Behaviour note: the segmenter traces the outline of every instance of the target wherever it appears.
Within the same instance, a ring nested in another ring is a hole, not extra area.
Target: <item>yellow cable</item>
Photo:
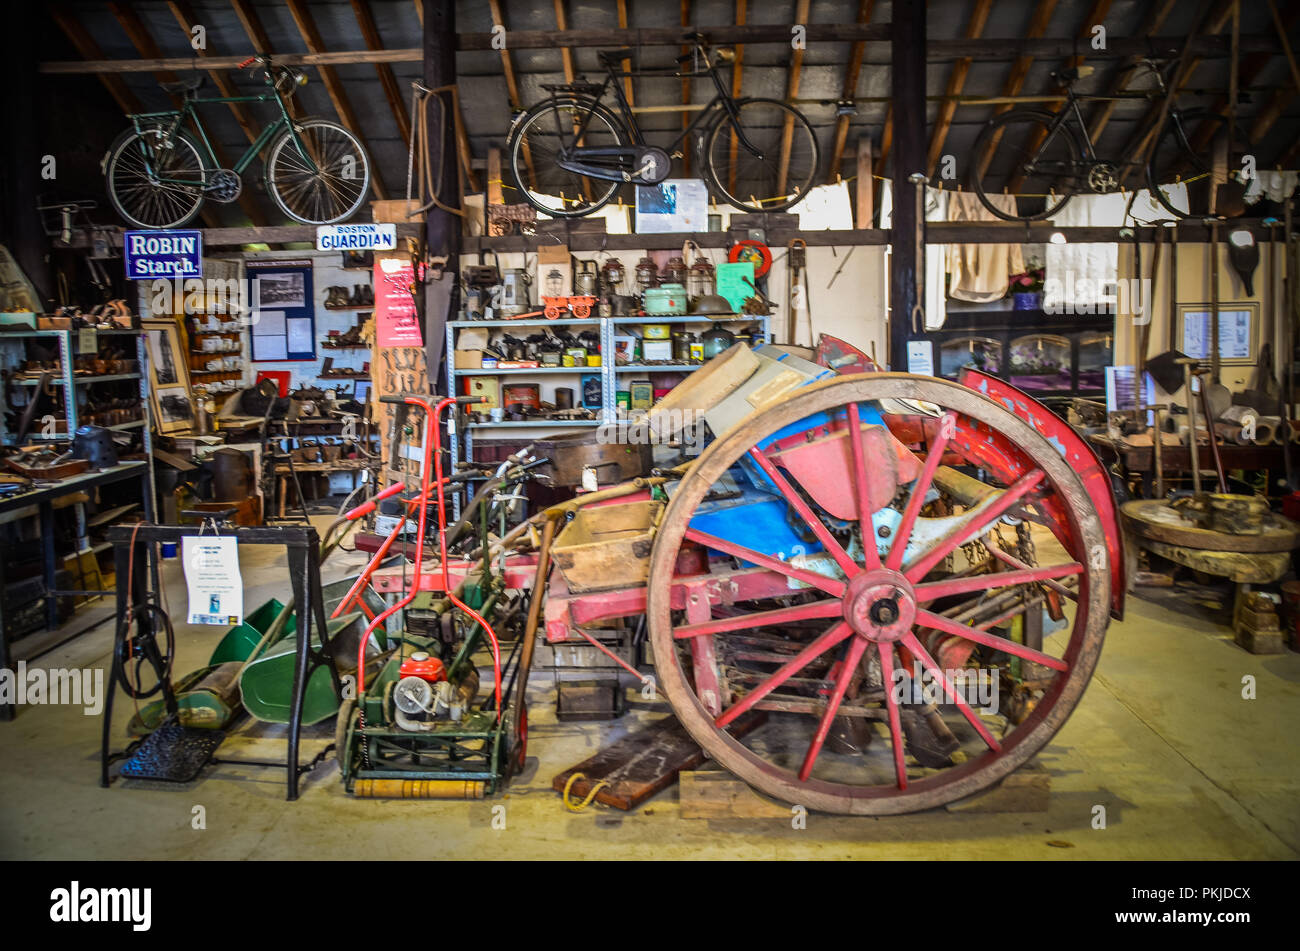
[[[567,781],[562,796],[565,807],[569,812],[578,813],[587,808],[595,798],[599,790],[611,784],[605,780],[600,780],[594,785],[589,793],[581,803],[575,805],[570,798],[570,792],[573,785],[579,778],[585,778],[582,772],[574,772]]]

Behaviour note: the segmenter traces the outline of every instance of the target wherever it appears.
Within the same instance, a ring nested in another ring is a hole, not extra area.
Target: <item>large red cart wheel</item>
[[[671,497],[652,550],[647,613],[658,679],[680,722],[713,758],[762,792],[810,809],[843,814],[896,814],[939,806],[987,788],[1037,753],[1065,722],[1090,680],[1108,623],[1111,579],[1103,526],[1078,476],[1052,444],[1027,423],[991,399],[955,383],[903,374],[865,374],[814,384],[737,425],[707,448]],[[734,498],[735,484],[719,482],[742,458],[788,501],[791,527],[825,551],[819,555],[767,555],[690,527],[705,497]],[[1048,591],[1066,597],[1066,627],[1033,646],[1028,611],[1040,612]],[[939,665],[971,668],[997,687],[997,701],[975,710],[957,679]],[[986,451],[995,443],[1008,462],[1000,479],[975,480],[969,472],[997,470]],[[766,711],[764,724],[738,738],[729,729],[749,712]],[[706,574],[681,574],[681,565],[698,564],[701,548],[709,553]]]

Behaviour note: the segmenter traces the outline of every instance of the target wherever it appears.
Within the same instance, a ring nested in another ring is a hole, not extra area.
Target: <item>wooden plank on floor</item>
[[[553,789],[562,793],[571,776],[578,772],[583,775],[570,788],[570,799],[582,801],[602,779],[608,783],[597,792],[595,801],[626,811],[634,809],[643,802],[675,782],[682,770],[694,770],[704,762],[704,754],[673,716],[667,716],[647,728],[628,734],[586,760],[556,775],[552,783]],[[764,719],[760,717],[742,717],[731,731],[733,736],[740,736],[756,727]]]

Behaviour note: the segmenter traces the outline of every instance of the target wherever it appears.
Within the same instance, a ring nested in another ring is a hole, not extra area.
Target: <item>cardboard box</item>
[[[476,349],[470,350],[464,350],[458,349],[454,351],[454,369],[477,369],[482,368],[482,362],[484,351]]]
[[[393,200],[378,200],[370,202],[374,223],[412,223],[421,220],[418,214],[419,203],[413,200],[397,199]],[[407,217],[411,213],[415,213],[415,217]]]
[[[539,246],[537,252],[538,258],[536,284],[539,295],[549,297],[565,297],[572,296],[573,278],[572,256],[567,245],[547,243]]]

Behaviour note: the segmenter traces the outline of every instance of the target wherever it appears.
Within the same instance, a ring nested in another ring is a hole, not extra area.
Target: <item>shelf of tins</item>
[[[462,459],[472,462],[475,438],[507,438],[513,433],[527,433],[531,436],[579,430],[615,422],[618,417],[617,401],[618,382],[628,374],[691,373],[703,363],[689,363],[617,365],[615,361],[615,338],[637,326],[649,324],[696,325],[705,328],[715,323],[759,327],[757,338],[768,340],[770,333],[770,318],[766,315],[725,314],[721,315],[637,316],[545,319],[539,318],[449,321],[446,326],[448,392],[463,395],[462,379],[477,376],[501,376],[517,380],[534,376],[549,379],[572,376],[579,391],[581,376],[599,373],[602,398],[594,420],[540,420],[470,423],[464,426],[463,441],[452,438],[450,449],[452,466]],[[600,343],[600,366],[513,368],[455,368],[454,356],[461,331],[471,328],[505,331],[511,328],[574,326],[598,328]]]

